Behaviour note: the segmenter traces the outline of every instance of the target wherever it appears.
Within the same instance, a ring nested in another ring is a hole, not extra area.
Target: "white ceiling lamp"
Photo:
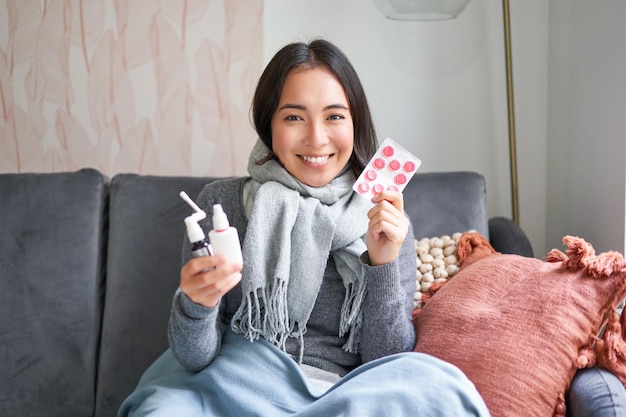
[[[452,19],[459,15],[468,4],[469,0],[374,0],[374,2],[381,12],[389,19],[414,21],[419,20],[441,20]]]

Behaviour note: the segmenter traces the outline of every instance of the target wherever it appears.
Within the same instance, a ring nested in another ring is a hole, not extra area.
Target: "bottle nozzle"
[[[213,207],[213,217],[212,215],[213,227],[214,229],[220,231],[228,229],[230,225],[227,217],[221,205],[219,204],[214,204]]]
[[[195,212],[191,216],[186,217],[184,221],[186,226],[189,239],[192,243],[203,240],[206,237],[198,222],[206,218],[206,214],[184,191],[179,192],[179,196],[193,208]]]
[[[195,212],[199,213],[203,213],[206,217],[206,213],[191,199],[185,191],[180,191],[179,196],[193,208]]]

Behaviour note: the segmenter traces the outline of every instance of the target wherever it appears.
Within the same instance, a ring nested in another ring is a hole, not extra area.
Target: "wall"
[[[613,0],[595,2],[562,0],[550,3],[551,26],[550,31],[549,125],[547,190],[548,194],[547,212],[549,244],[555,244],[558,237],[566,234],[579,235],[593,243],[597,251],[617,250],[623,252],[625,247],[626,187],[626,43],[626,2]]]
[[[94,167],[109,175],[119,172],[172,175],[229,175],[245,173],[247,152],[254,140],[254,133],[248,121],[249,104],[261,66],[262,42],[262,2],[255,0],[116,0],[110,1],[90,0],[0,0],[0,172],[39,172],[73,170],[85,167]]]

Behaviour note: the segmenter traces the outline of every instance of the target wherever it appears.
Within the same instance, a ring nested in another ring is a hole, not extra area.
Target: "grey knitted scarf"
[[[347,293],[341,312],[339,336],[349,335],[343,350],[355,353],[359,350],[362,316],[361,308],[366,288],[360,256],[366,249],[362,239],[367,229],[369,203],[351,190],[355,177],[348,169],[324,187],[310,187],[297,180],[274,159],[260,165],[256,162],[268,156],[269,149],[259,140],[255,145],[249,158],[248,171],[252,178],[253,206],[243,245],[244,265],[242,282],[242,303],[230,322],[234,331],[242,333],[250,340],[255,340],[262,336],[283,350],[288,336],[302,339],[321,284],[329,255],[333,257]]]

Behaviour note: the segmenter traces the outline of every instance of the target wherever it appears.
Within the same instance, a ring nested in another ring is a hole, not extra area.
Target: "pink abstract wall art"
[[[110,176],[120,172],[162,175],[239,175],[245,173],[248,153],[256,138],[250,122],[249,111],[253,91],[262,68],[263,1],[258,0],[0,0],[0,172],[57,172],[93,167]]]

